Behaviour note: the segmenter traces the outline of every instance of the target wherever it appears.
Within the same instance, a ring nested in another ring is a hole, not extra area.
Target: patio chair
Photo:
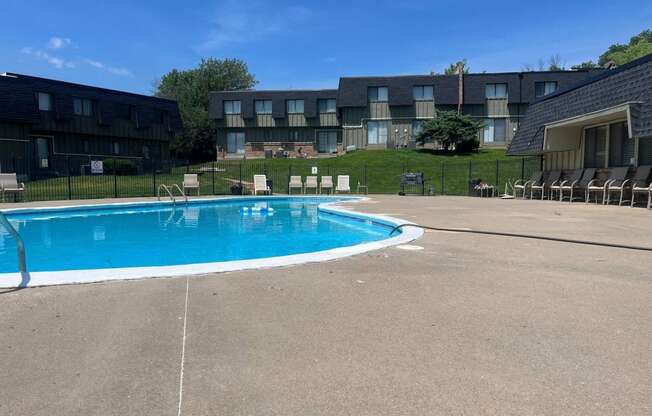
[[[624,172],[621,170],[612,169],[608,178],[603,181],[603,180],[597,178],[590,181],[586,188],[586,203],[590,203],[590,198],[592,193],[596,194],[595,201],[597,204],[598,200],[598,194],[602,194],[602,203],[604,204],[606,201],[606,191],[608,184],[612,181],[616,179],[616,175],[622,175],[622,179],[623,181],[628,169],[625,167]]]
[[[555,199],[555,192],[557,192],[559,201],[563,200],[562,199],[562,187],[568,183],[578,182],[581,177],[582,173],[582,169],[577,169],[570,172],[570,174],[566,174],[564,178],[557,181],[557,182],[550,185],[549,194],[549,200]]]
[[[184,177],[182,185],[182,189],[185,195],[186,194],[187,194],[186,190],[190,190],[195,189],[197,190],[197,196],[201,195],[200,194],[200,185],[199,181],[198,176],[197,174],[184,174]]]
[[[576,178],[570,178],[561,185],[560,192],[560,201],[563,201],[565,192],[568,191],[569,193],[569,202],[573,202],[574,198],[574,194],[576,190],[586,189],[588,185],[593,179],[595,175],[596,169],[594,168],[588,168],[583,171],[579,170],[574,171],[574,174],[579,171],[581,178],[574,179]]]
[[[612,168],[612,179],[606,184],[605,193],[605,197],[606,199],[605,204],[609,204],[611,199],[611,193],[615,192],[619,192],[620,196],[619,201],[619,205],[622,205],[624,193],[625,190],[630,188],[631,179],[626,179],[629,169],[629,167],[619,167],[617,168]]]
[[[647,208],[650,209],[652,204],[652,182],[648,182],[650,174],[652,170],[652,166],[648,165],[644,166],[638,166],[636,174],[632,181],[631,188],[631,198],[630,205],[632,208],[635,204],[635,195],[641,193],[648,194],[648,199]]]
[[[351,191],[349,183],[349,175],[338,175],[337,178],[337,183],[336,192],[338,193],[345,192],[350,193]]]
[[[304,186],[304,194],[306,193],[308,189],[314,189],[315,194],[317,194],[319,189],[317,176],[307,176],[306,179]]]
[[[268,185],[267,187],[267,182],[266,175],[254,175],[254,195],[258,195],[258,192],[262,192],[267,194],[271,194],[271,190]]]
[[[546,189],[549,189],[551,185],[559,181],[561,176],[561,170],[556,170],[554,171],[550,171],[546,176],[544,173],[544,179],[539,185],[535,184],[530,185],[530,196],[533,200],[535,191],[541,192],[541,200],[545,199],[545,193]]]
[[[320,187],[320,191],[319,189],[320,194],[323,193],[324,189],[327,189],[329,194],[333,192],[333,181],[332,176],[322,176],[321,178]]]
[[[290,179],[288,187],[288,194],[291,194],[291,190],[294,188],[298,188],[300,189],[300,193],[303,193],[303,183],[301,177],[302,176],[290,176]]]
[[[514,194],[514,198],[518,198],[518,190],[522,191],[522,197],[524,200],[526,195],[527,187],[533,184],[538,185],[541,183],[543,176],[543,171],[535,171],[528,180],[519,179],[514,182],[513,187]]]
[[[2,197],[2,202],[5,202],[5,195],[11,193],[18,194],[25,191],[25,187],[24,183],[18,183],[16,173],[0,173],[0,190]]]

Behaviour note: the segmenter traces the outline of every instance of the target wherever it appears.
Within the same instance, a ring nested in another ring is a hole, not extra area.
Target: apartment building
[[[546,71],[540,72],[489,73],[452,75],[424,75],[340,78],[338,88],[330,90],[278,91],[224,91],[211,93],[209,115],[216,122],[218,153],[226,157],[260,157],[281,151],[287,155],[312,155],[341,153],[349,149],[383,149],[415,146],[415,138],[426,120],[435,117],[437,111],[458,110],[484,121],[484,127],[479,134],[480,146],[505,148],[511,141],[529,105],[547,95],[569,87],[601,71]]]
[[[120,158],[137,164],[150,163],[154,164],[169,159],[169,143],[183,127],[176,101],[124,92],[13,73],[0,74],[0,171],[16,172],[27,177],[48,177],[67,172],[78,174],[88,167],[91,160],[101,160],[105,158]]]

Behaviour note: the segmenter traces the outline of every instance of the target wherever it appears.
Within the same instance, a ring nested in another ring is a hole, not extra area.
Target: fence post
[[[67,163],[67,171],[68,179],[67,177],[68,187],[68,199],[70,200],[72,199],[71,188],[71,177],[70,160],[70,156],[68,156],[66,157]]]
[[[525,158],[522,158],[521,161],[521,180],[524,180],[525,161]]]
[[[471,195],[471,191],[470,182],[472,178],[472,160],[469,160],[468,176],[467,187],[467,192],[469,196]]]
[[[117,200],[118,197],[117,184],[117,174],[116,163],[116,159],[114,159],[113,167],[114,173],[113,171],[114,177],[114,196]]]
[[[157,195],[156,178],[156,169],[154,165],[152,165],[152,170],[153,188],[153,196],[155,196]]]
[[[242,162],[240,162],[239,165],[239,182],[240,188],[242,191]]]
[[[441,182],[441,190],[440,192],[442,196],[445,195],[444,186],[445,188],[445,164],[443,161],[441,164],[441,178],[440,176]]]
[[[495,186],[494,184],[496,190],[497,189],[499,188],[499,166],[500,160],[497,159],[496,162],[496,175]]]
[[[287,179],[288,189],[288,195],[291,194],[289,183],[290,183],[290,179],[292,174],[292,167],[291,162],[288,167],[288,175]]]
[[[215,168],[216,170],[215,162],[212,162],[212,194],[215,195]]]

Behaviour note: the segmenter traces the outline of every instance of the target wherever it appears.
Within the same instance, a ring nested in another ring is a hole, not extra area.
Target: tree
[[[184,125],[184,132],[176,137],[170,146],[171,152],[175,157],[186,158],[194,162],[200,162],[214,159],[216,154],[215,143],[216,130],[214,124],[208,117],[209,94],[212,91],[251,89],[257,82],[254,76],[249,73],[246,63],[237,59],[219,59],[209,58],[202,59],[197,68],[186,70],[180,70],[174,69],[165,75],[156,83],[154,94],[158,97],[172,99],[178,102],[180,112]]]
[[[479,147],[478,134],[479,129],[483,127],[483,123],[479,122],[470,115],[460,114],[454,111],[441,111],[437,113],[436,117],[424,123],[422,131],[416,136],[416,142],[420,144],[429,143],[439,143],[446,150],[454,150],[458,153],[465,153],[475,150]]]
[[[459,67],[461,66],[462,69],[464,74],[468,74],[470,71],[470,67],[468,67],[466,59],[462,59],[462,60],[455,63],[450,64],[444,71],[444,75],[456,75]]]
[[[637,35],[633,36],[630,40],[628,44],[613,44],[599,57],[598,64],[602,66],[611,61],[615,62],[617,65],[621,65],[646,55],[652,53],[652,30],[647,29]]]
[[[571,66],[571,70],[583,70],[599,68],[600,66],[591,60],[583,62],[582,63]]]
[[[554,54],[556,55],[552,55],[549,59],[549,63],[548,70],[551,71],[561,71],[565,70],[565,64],[562,60],[560,55],[558,54]]]

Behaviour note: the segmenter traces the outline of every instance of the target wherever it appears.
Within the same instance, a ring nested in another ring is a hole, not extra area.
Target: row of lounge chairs
[[[647,209],[652,208],[652,184],[649,180],[652,167],[648,165],[638,167],[633,177],[628,178],[629,167],[612,168],[608,178],[604,179],[596,178],[596,168],[591,168],[574,170],[569,172],[564,176],[561,170],[557,170],[545,172],[537,171],[527,180],[517,180],[512,184],[514,196],[525,198],[528,194],[531,199],[539,196],[543,201],[546,197],[551,200],[556,199],[563,201],[567,198],[570,203],[578,199],[589,203],[593,197],[596,203],[610,204],[614,193],[617,197],[619,205],[629,202],[630,206],[635,206],[638,195],[647,195]],[[629,201],[625,198],[629,196]]]
[[[307,190],[314,189],[315,194],[324,192],[333,193],[333,180],[332,176],[321,176],[321,181],[318,181],[318,176],[306,176],[305,182],[303,181],[301,176],[290,176],[290,180],[288,186],[288,193],[291,194],[293,189],[300,189],[301,193],[305,194]],[[271,190],[267,184],[267,179],[266,175],[254,175],[254,193],[256,196],[259,192],[266,193],[271,193]],[[337,185],[335,188],[335,192],[340,193],[351,193],[349,175],[337,175]]]

